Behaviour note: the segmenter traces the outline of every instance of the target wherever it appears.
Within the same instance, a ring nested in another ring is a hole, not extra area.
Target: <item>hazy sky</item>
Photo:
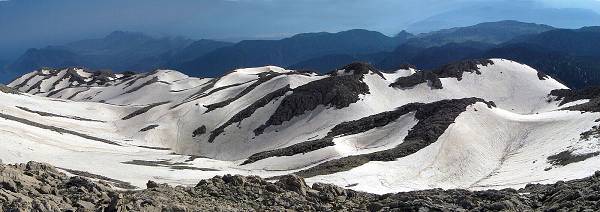
[[[502,5],[525,2],[517,0],[357,0],[10,0],[0,2],[0,59],[11,57],[29,47],[41,47],[51,44],[58,44],[79,39],[101,37],[115,30],[138,31],[158,35],[180,35],[194,39],[205,38],[214,38],[224,40],[233,40],[247,38],[278,38],[301,32],[328,31],[333,32],[355,28],[362,28],[380,31],[387,34],[394,34],[404,29],[412,23],[422,20],[440,13],[460,8],[470,4],[487,3]],[[536,5],[543,7],[573,7],[590,9],[600,12],[598,0],[536,0]]]

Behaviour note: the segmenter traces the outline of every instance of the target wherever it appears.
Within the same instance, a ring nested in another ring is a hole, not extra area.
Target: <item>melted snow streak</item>
[[[362,165],[370,161],[391,161],[414,153],[422,149],[435,142],[454,121],[460,114],[466,110],[467,106],[471,105],[477,102],[485,102],[490,108],[495,105],[491,102],[487,102],[478,98],[467,98],[465,99],[445,100],[427,104],[411,104],[403,106],[397,109],[397,114],[404,114],[411,111],[416,111],[415,117],[420,121],[409,131],[407,136],[404,138],[404,142],[391,149],[366,154],[350,156],[338,159],[331,160],[310,168],[297,172],[298,176],[311,177],[319,175],[325,175],[348,170]],[[365,129],[355,129],[345,130],[346,131],[362,131]],[[358,120],[357,123],[371,122],[372,121]]]
[[[11,83],[11,87],[18,90],[22,90],[20,89],[29,83],[29,81],[30,81],[37,76],[37,74],[33,74],[30,76],[23,76],[16,80]],[[18,80],[23,78],[24,77],[28,77],[26,78],[19,83],[20,84],[12,85]]]
[[[44,94],[49,97],[55,95],[61,91],[71,87],[94,86],[109,86],[128,79],[135,74],[131,72],[126,72],[118,75],[110,72],[104,71],[89,72],[89,71],[79,68],[69,68],[62,70],[42,69],[35,72],[24,79],[20,78],[12,82],[11,86],[16,89],[25,92],[30,92],[36,90],[36,94]],[[30,85],[30,81],[37,80],[36,84]],[[20,80],[20,84],[12,84]]]
[[[205,92],[209,90],[214,88],[215,85],[218,81],[218,79],[213,79],[199,86],[201,86],[201,89],[186,98],[179,103],[171,107],[171,109],[174,109],[184,104],[200,99],[200,98],[208,96]],[[234,86],[238,86],[240,84],[237,84]]]
[[[145,87],[146,86],[159,82],[159,81],[158,77],[153,77],[153,78],[145,82],[140,85],[129,90],[124,93],[125,94],[127,94],[135,92]]]
[[[96,120],[92,119],[85,118],[74,116],[68,116],[56,114],[45,112],[32,110],[25,107],[17,106],[16,107],[24,111],[37,114],[41,116],[52,117],[57,117],[71,119],[76,120],[83,121],[100,122],[105,123],[105,121]]]
[[[279,75],[279,74],[271,72],[265,72],[267,73],[262,73],[259,75],[259,79],[257,80],[235,96],[220,102],[204,106],[207,108],[207,113],[213,110],[224,107],[226,106],[247,94],[258,86],[274,78]]]
[[[122,120],[127,120],[133,118],[137,116],[145,113],[155,107],[161,106],[162,105],[170,103],[168,102],[160,102],[158,103],[154,103],[144,107],[138,110],[137,110],[130,114],[122,118]]]
[[[155,125],[150,125],[141,129],[140,132],[144,132],[157,128],[155,127],[159,127],[159,125],[153,124]]]
[[[321,149],[330,146],[334,146],[333,138],[329,137],[326,138],[309,141],[304,142],[292,145],[284,148],[278,149],[257,153],[251,156],[240,165],[245,165],[250,164],[263,159],[274,157],[291,156],[305,153]]]
[[[47,93],[46,96],[47,97],[53,97],[57,94],[61,92],[70,88],[71,87],[64,87],[64,88],[53,90],[52,91]],[[60,96],[56,98],[60,98],[63,96]]]
[[[81,137],[85,139],[87,139],[101,142],[113,145],[121,146],[120,144],[109,140],[96,137],[77,132],[53,126],[46,125],[38,123],[25,119],[6,114],[0,113],[0,118],[2,118],[35,127],[52,131],[62,134],[64,133],[73,135]]]
[[[259,108],[263,107],[277,98],[285,95],[290,89],[289,85],[285,87],[268,94],[260,99],[256,101],[247,107],[243,109],[226,122],[215,129],[211,133],[208,142],[213,143],[217,136],[224,132],[226,128],[234,123],[240,122],[249,117]]]
[[[301,74],[296,72],[284,73],[268,72],[265,72],[258,74],[259,78],[253,83],[247,87],[241,92],[239,93],[235,96],[225,100],[225,101],[220,102],[204,106],[207,108],[206,114],[207,113],[213,110],[224,107],[244,96],[246,95],[260,85],[276,77],[283,75]]]
[[[66,98],[70,100],[74,98],[78,95],[89,90],[90,89],[85,89],[87,90],[81,90],[76,92],[70,96]]]

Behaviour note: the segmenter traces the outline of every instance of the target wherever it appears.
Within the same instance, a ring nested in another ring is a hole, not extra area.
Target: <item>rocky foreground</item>
[[[600,207],[600,171],[589,178],[547,185],[531,185],[519,190],[510,189],[481,191],[453,190],[444,190],[440,189],[381,195],[370,194],[346,189],[332,185],[315,183],[311,187],[307,186],[302,178],[293,175],[283,176],[276,182],[272,183],[258,177],[224,176],[200,181],[195,187],[173,186],[148,181],[146,190],[116,190],[107,182],[100,181],[96,182],[80,176],[70,177],[52,166],[44,163],[30,162],[29,163],[12,165],[0,164],[0,211],[508,211],[559,211],[565,209],[576,211],[598,211]]]

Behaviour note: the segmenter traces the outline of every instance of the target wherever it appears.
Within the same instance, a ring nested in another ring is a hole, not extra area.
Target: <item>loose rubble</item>
[[[146,190],[118,190],[113,188],[110,183],[103,181],[95,181],[79,176],[70,177],[48,164],[33,162],[24,164],[8,165],[0,164],[0,211],[7,211],[560,211],[564,210],[583,211],[596,211],[600,209],[600,171],[588,178],[566,182],[559,182],[549,185],[531,184],[520,190],[511,189],[479,191],[437,189],[393,194],[378,195],[355,191],[328,184],[316,183],[311,186],[306,184],[303,178],[293,175],[284,176],[274,183],[255,176],[224,175],[202,180],[195,187],[175,186],[148,181]]]

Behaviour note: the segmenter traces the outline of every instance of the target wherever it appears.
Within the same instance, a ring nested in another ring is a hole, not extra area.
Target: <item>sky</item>
[[[502,7],[508,4],[521,4],[528,1],[537,7],[570,8],[578,8],[600,12],[600,2],[595,0],[404,0],[10,0],[0,1],[0,59],[13,59],[28,48],[36,48],[83,39],[103,37],[113,31],[118,30],[142,32],[157,36],[182,36],[194,39],[204,38],[233,41],[244,39],[269,39],[280,38],[303,32],[316,32],[323,31],[334,32],[357,28],[374,30],[392,35],[420,21],[441,13],[458,10],[469,5],[486,4],[496,5]]]

